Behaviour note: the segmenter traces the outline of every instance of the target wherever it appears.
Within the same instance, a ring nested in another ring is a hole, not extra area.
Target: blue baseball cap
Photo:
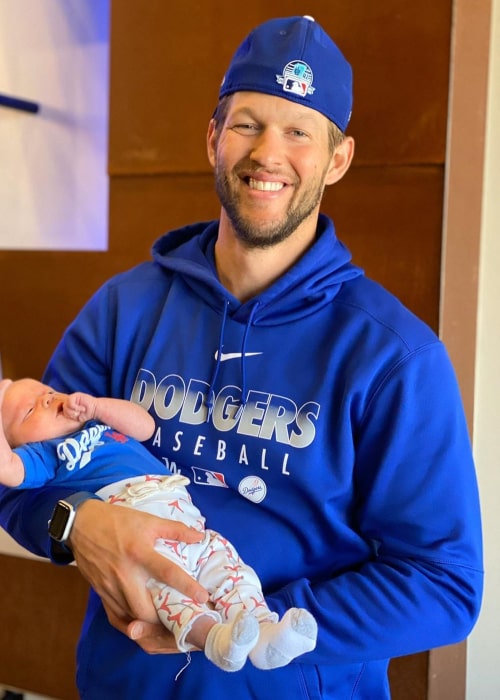
[[[273,19],[262,24],[253,29],[236,51],[221,84],[219,98],[240,91],[260,92],[284,98],[317,110],[337,125],[343,133],[346,129],[352,112],[352,68],[332,39],[311,16],[295,16],[294,17]]]

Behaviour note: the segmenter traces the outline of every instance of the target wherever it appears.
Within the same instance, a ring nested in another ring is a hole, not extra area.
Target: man
[[[223,81],[206,142],[221,204],[220,220],[173,231],[154,244],[154,260],[114,278],[94,296],[65,333],[44,378],[59,389],[130,398],[148,409],[158,425],[148,446],[171,470],[191,477],[196,500],[212,528],[225,532],[260,576],[269,607],[279,615],[291,605],[308,609],[318,621],[317,648],[286,667],[263,673],[247,666],[230,675],[208,666],[201,653],[193,653],[188,661],[178,654],[157,654],[175,649],[173,642],[158,625],[143,583],[151,575],[202,601],[208,593],[152,551],[155,538],[178,539],[189,536],[172,523],[129,513],[79,494],[57,505],[49,531],[57,538],[54,523],[62,511],[75,521],[49,550],[43,528],[57,500],[68,492],[2,493],[1,509],[5,525],[24,546],[62,561],[74,558],[101,598],[92,594],[78,652],[78,682],[82,698],[270,699],[286,692],[286,698],[388,698],[388,659],[466,638],[478,615],[482,583],[480,514],[472,456],[456,380],[444,348],[434,333],[380,286],[366,278],[335,235],[333,222],[319,213],[323,190],[346,174],[353,156],[354,142],[346,133],[352,105],[351,68],[334,43],[311,17],[274,19],[256,28],[237,50]]]

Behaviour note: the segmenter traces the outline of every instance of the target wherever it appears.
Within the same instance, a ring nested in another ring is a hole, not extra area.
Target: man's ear
[[[342,178],[349,168],[354,155],[355,143],[353,137],[347,135],[340,144],[336,148],[332,156],[330,166],[324,184],[329,185],[336,183]]]
[[[216,123],[214,119],[211,119],[209,123],[207,135],[207,149],[208,159],[213,169],[215,166],[216,159],[215,155],[216,151]]]

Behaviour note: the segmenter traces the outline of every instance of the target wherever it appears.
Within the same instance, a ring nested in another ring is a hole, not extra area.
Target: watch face
[[[63,502],[58,502],[55,507],[49,526],[49,535],[57,541],[63,541],[72,509],[71,506]]]

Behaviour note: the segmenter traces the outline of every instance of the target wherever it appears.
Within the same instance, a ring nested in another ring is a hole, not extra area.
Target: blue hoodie
[[[281,615],[289,606],[307,607],[319,624],[318,648],[282,669],[261,672],[249,664],[233,675],[216,669],[201,653],[192,653],[190,665],[177,677],[186,660],[183,655],[149,656],[108,624],[99,599],[92,594],[78,650],[78,685],[83,699],[164,700],[298,699],[379,700],[389,697],[387,671],[388,659],[460,641],[468,635],[478,615],[482,586],[481,529],[477,488],[469,439],[456,379],[443,344],[424,323],[350,262],[350,253],[336,237],[332,221],[321,215],[316,242],[298,263],[259,296],[241,304],[218,281],[213,259],[218,222],[196,224],[167,234],[153,246],[154,259],[110,280],[92,298],[66,332],[47,369],[45,381],[61,390],[129,398],[144,405],[156,419],[157,429],[147,446],[168,468],[192,478],[191,494],[211,527],[225,534],[260,576],[269,606]],[[37,554],[51,556],[45,527],[55,500],[68,491],[44,488],[36,491],[4,490],[0,495],[0,511],[4,526],[19,542]]]

